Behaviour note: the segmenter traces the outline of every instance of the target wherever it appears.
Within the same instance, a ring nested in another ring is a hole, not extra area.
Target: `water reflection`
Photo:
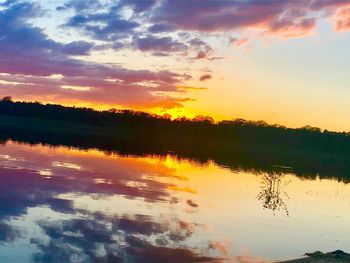
[[[261,175],[261,190],[257,198],[258,200],[262,201],[264,209],[268,209],[272,210],[274,214],[278,211],[284,210],[287,216],[289,216],[289,213],[287,205],[284,200],[289,198],[288,194],[283,188],[291,182],[289,181],[282,181],[286,174],[278,173],[267,173]]]
[[[169,155],[154,157],[121,156],[116,154],[108,154],[95,150],[85,151],[63,147],[33,146],[11,142],[0,146],[0,262],[153,262],[265,262],[264,258],[273,259],[292,258],[301,255],[306,251],[343,249],[349,250],[350,239],[345,230],[350,216],[350,187],[346,184],[331,180],[315,180],[301,179],[289,172],[256,174],[219,167],[212,162],[199,164],[186,160],[179,160]]]
[[[181,242],[191,237],[198,225],[178,219],[177,213],[166,214],[167,210],[172,210],[181,201],[170,195],[170,189],[182,190],[175,182],[186,180],[174,174],[175,169],[164,165],[163,161],[150,158],[121,158],[117,156],[107,157],[96,151],[83,152],[62,148],[52,149],[41,146],[33,147],[11,143],[1,147],[2,151],[0,173],[0,238],[2,242],[15,244],[19,239],[27,238],[28,226],[17,227],[10,221],[28,221],[30,210],[40,209],[41,211],[35,218],[34,222],[37,233],[29,239],[30,245],[36,248],[26,261],[39,262],[181,262],[213,261],[213,257],[200,255],[187,247],[181,248]],[[140,211],[151,213],[158,202],[164,208],[159,215],[136,214],[124,211],[126,207],[118,208],[128,202],[140,207]],[[108,211],[102,211],[85,200],[83,207],[75,207],[74,202],[80,198],[92,199],[97,202],[111,198],[116,200],[108,200]],[[199,206],[192,201],[188,200],[183,203],[191,209]]]
[[[172,241],[182,241],[192,234],[187,223],[181,222],[169,230],[163,225],[153,222],[151,218],[146,218],[138,215],[133,218],[123,217],[108,217],[98,214],[92,214],[82,218],[56,222],[48,222],[42,221],[38,223],[46,235],[50,237],[49,242],[38,239],[32,242],[38,246],[40,252],[34,254],[34,261],[37,262],[180,262],[213,261],[208,257],[204,257],[197,255],[189,249],[184,249],[165,247]],[[156,237],[154,245],[146,241],[149,236]]]

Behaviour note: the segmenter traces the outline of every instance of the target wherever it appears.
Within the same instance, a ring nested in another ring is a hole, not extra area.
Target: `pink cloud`
[[[316,28],[316,20],[313,18],[303,18],[300,20],[296,21],[282,20],[278,21],[274,21],[274,23],[270,24],[269,29],[266,34],[277,35],[284,38],[290,38],[301,37],[310,35],[314,33]]]
[[[245,37],[241,38],[233,38],[230,40],[230,44],[234,45],[235,46],[239,46],[237,47],[247,45],[249,42],[249,38]]]
[[[0,86],[0,96],[12,95],[15,99],[34,100],[41,98],[45,98],[55,102],[87,102],[97,104],[103,104],[116,105],[125,107],[142,108],[151,108],[158,107],[167,108],[182,107],[182,102],[191,101],[191,99],[173,95],[186,92],[171,85],[166,93],[160,93],[156,94],[161,88],[156,86],[150,87],[135,83],[113,82],[97,78],[65,77],[61,79],[55,79],[20,75],[18,76],[5,75],[0,77],[0,83],[5,81]],[[86,89],[78,89],[83,86]],[[73,88],[63,88],[68,86]]]
[[[238,31],[246,29],[257,29],[271,35],[273,34],[285,38],[306,36],[314,33],[318,19],[332,15],[339,8],[349,5],[349,1],[341,0],[317,0],[295,1],[262,1],[258,0],[246,1],[224,1],[194,0],[185,5],[178,1],[164,1],[155,10],[152,15],[151,21],[155,23],[161,23],[165,29],[166,27],[176,28],[179,30],[209,32]],[[348,21],[346,20],[339,20],[338,27],[345,27]]]
[[[349,31],[350,29],[350,6],[342,8],[339,8],[334,17],[335,23],[335,29],[338,31]]]

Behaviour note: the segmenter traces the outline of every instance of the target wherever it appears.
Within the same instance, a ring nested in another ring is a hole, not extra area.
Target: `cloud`
[[[346,7],[338,10],[334,17],[335,23],[335,29],[338,31],[349,31],[350,29],[350,7]]]
[[[204,81],[208,80],[212,78],[212,75],[208,74],[204,74],[206,75],[202,75],[199,79],[200,81]]]
[[[229,32],[242,32],[246,30],[258,30],[262,36],[277,36],[283,38],[291,38],[308,36],[315,33],[318,20],[327,17],[331,17],[336,13],[343,13],[336,23],[337,30],[346,30],[348,22],[345,8],[342,12],[338,11],[345,7],[349,7],[349,1],[339,0],[271,1],[252,0],[244,1],[228,1],[194,0],[188,2],[165,0],[160,1],[154,0],[139,1],[135,0],[123,0],[118,2],[110,1],[94,1],[94,3],[88,4],[81,0],[72,0],[66,6],[76,10],[76,14],[70,18],[66,25],[83,31],[99,40],[116,41],[125,38],[131,38],[129,45],[124,45],[123,48],[138,46],[140,41],[146,42],[144,52],[149,52],[152,46],[156,49],[167,49],[167,52],[154,50],[153,54],[157,56],[164,56],[170,51],[178,51],[177,47],[181,46],[185,50],[184,46],[189,45],[183,33],[185,32],[189,35],[198,33],[207,34]],[[196,55],[192,55],[192,60],[203,59],[219,59],[213,55],[214,50],[202,47]],[[240,38],[233,42],[239,46],[247,42],[245,38]],[[178,32],[181,37],[175,40],[170,36],[173,32]],[[105,11],[96,13],[96,5]],[[132,13],[126,19],[125,15],[125,9]],[[149,36],[149,33],[156,34],[161,34],[161,36]],[[203,41],[203,35],[198,40]]]
[[[70,55],[79,56],[85,55],[89,55],[92,50],[94,46],[94,44],[84,41],[74,41],[63,46],[62,51],[64,53]]]
[[[207,88],[203,87],[199,87],[185,86],[178,86],[176,87],[180,90],[207,90]]]
[[[80,12],[85,11],[95,11],[104,6],[105,5],[101,2],[103,1],[89,0],[70,0],[65,4],[58,9],[64,10],[70,8]]]
[[[30,3],[12,1],[7,4],[6,8],[0,11],[0,22],[2,26],[0,30],[0,83],[0,94],[5,95],[10,94],[16,98],[27,99],[50,98],[56,101],[88,102],[102,104],[115,104],[128,107],[142,107],[146,108],[159,107],[180,107],[183,99],[176,95],[184,92],[177,89],[177,85],[188,79],[189,75],[183,75],[164,70],[156,72],[148,70],[134,70],[123,68],[119,66],[111,66],[80,60],[71,56],[88,56],[94,47],[94,44],[86,41],[76,41],[65,44],[52,40],[40,29],[30,24],[29,20],[42,15],[40,6]],[[168,42],[163,40],[160,45],[154,47],[155,50],[166,51]],[[175,42],[169,49],[179,48]],[[59,79],[51,78],[55,75],[61,75]],[[143,43],[140,48],[147,48],[147,44]],[[77,88],[64,89],[68,86]],[[152,41],[150,41],[149,49],[152,45]]]
[[[9,94],[16,98],[31,100],[35,100],[39,97],[44,98],[51,98],[52,101],[63,102],[61,101],[80,102],[88,102],[98,104],[106,104],[137,108],[149,108],[160,107],[165,108],[182,107],[182,103],[191,100],[187,98],[182,98],[168,93],[183,93],[183,91],[177,88],[176,83],[181,83],[173,79],[172,73],[166,71],[152,74],[148,72],[137,71],[133,72],[125,71],[127,72],[120,72],[119,78],[125,80],[118,80],[104,79],[98,76],[94,77],[94,75],[88,76],[63,76],[62,78],[56,79],[49,77],[43,77],[0,75],[0,94],[4,96]],[[149,78],[149,85],[141,83]],[[1,81],[6,82],[1,84]]]
[[[192,99],[185,96],[186,89],[179,89],[189,79],[188,75],[168,71],[136,70],[94,62],[80,56],[90,56],[92,52],[110,49],[121,51],[125,49],[136,50],[157,56],[176,56],[194,63],[205,63],[224,58],[217,55],[206,36],[226,36],[222,33],[234,32],[241,36],[231,40],[232,45],[247,45],[246,30],[256,30],[263,36],[278,36],[283,38],[302,37],[314,34],[319,19],[328,18],[333,19],[336,31],[345,31],[350,29],[350,2],[345,0],[267,1],[256,0],[236,1],[193,0],[188,2],[164,0],[147,0],[143,1],[131,0],[110,1],[86,0],[70,0],[62,3],[54,9],[68,17],[62,27],[80,36],[81,40],[65,43],[53,39],[41,28],[34,26],[35,22],[47,12],[34,2],[13,0],[0,3],[0,94],[24,98],[51,98],[58,101],[68,100],[135,107],[181,107],[184,102]],[[209,79],[210,74],[202,72],[201,81]],[[63,76],[58,80],[55,75]],[[11,81],[8,74],[13,75]],[[61,87],[74,87],[68,89]]]
[[[117,214],[107,213],[73,205],[76,198],[73,193],[79,193],[79,196],[94,197],[102,196],[108,198],[120,197],[124,200],[142,199],[147,205],[155,205],[175,202],[168,187],[179,182],[173,169],[161,163],[151,163],[139,158],[121,158],[117,156],[103,158],[97,161],[93,153],[76,154],[76,150],[71,151],[42,146],[35,146],[35,152],[32,145],[8,143],[0,148],[3,155],[2,162],[4,167],[0,167],[0,198],[7,201],[0,206],[0,243],[10,244],[26,238],[35,248],[30,255],[32,262],[76,262],[76,258],[86,262],[185,262],[214,261],[209,258],[197,254],[189,247],[181,249],[175,249],[181,246],[198,231],[198,224],[185,221],[170,213],[152,216],[130,212]],[[44,235],[32,235],[26,231],[26,227],[16,225],[16,219],[25,217],[29,209],[38,208],[65,215],[61,217],[48,218],[44,216],[35,218],[34,224]],[[160,176],[171,178],[171,183],[156,179]],[[65,165],[52,165],[56,163],[79,167],[79,169],[72,169]],[[144,178],[146,173],[151,173],[155,178]],[[195,250],[202,251],[201,247],[205,247],[205,243]]]
[[[198,59],[209,58],[209,52],[212,56],[213,49],[202,40],[194,38],[190,40],[179,34],[177,38],[167,35],[153,35],[159,33],[169,33],[174,30],[178,30],[175,26],[165,23],[152,23],[144,11],[152,12],[159,1],[145,1],[125,0],[109,5],[103,5],[101,1],[99,5],[103,11],[97,12],[93,9],[90,9],[88,5],[81,1],[75,0],[68,3],[65,7],[74,10],[75,14],[69,18],[63,27],[75,29],[86,34],[96,40],[103,41],[106,43],[98,46],[99,51],[105,48],[120,49],[135,48],[141,51],[150,53],[156,56],[167,56],[177,54],[183,56],[192,57],[192,59]],[[133,13],[130,18],[125,18],[124,8],[130,8]],[[142,24],[151,24],[145,29],[142,28]],[[120,44],[121,39],[124,43]],[[114,48],[116,42],[116,48]]]
[[[194,61],[197,60],[214,60],[223,59],[223,57],[219,57],[215,56],[215,53],[212,47],[210,46],[202,40],[198,38],[194,38],[187,41],[187,43],[189,46],[190,47],[189,50],[191,50],[194,55],[191,59]]]
[[[147,11],[152,8],[156,4],[158,0],[141,0],[143,1],[137,0],[121,0],[120,3],[121,6],[128,6],[132,8],[134,12],[139,13]]]
[[[238,47],[246,45],[249,43],[249,38],[245,37],[241,38],[234,37],[236,38],[232,38],[230,41],[230,44]]]
[[[269,34],[273,34],[278,35],[284,38],[288,38],[299,37],[310,35],[315,31],[316,27],[316,19],[314,18],[303,18],[295,20],[291,20],[287,19],[281,19],[274,21],[271,22],[269,26],[269,31],[266,32]]]
[[[148,29],[149,32],[151,33],[155,33],[168,32],[174,30],[174,27],[170,25],[164,24],[155,24],[151,26]]]
[[[113,41],[128,37],[132,34],[134,30],[140,26],[138,22],[127,20],[121,17],[118,11],[120,9],[116,6],[112,6],[107,11],[103,12],[96,13],[95,10],[90,10],[90,12],[85,13],[80,11],[70,18],[64,26],[73,28],[84,31],[84,32],[98,40]]]
[[[141,38],[135,37],[133,43],[135,47],[136,48],[142,51],[165,52],[182,52],[186,50],[187,46],[181,42],[177,41],[170,37],[163,37],[159,38],[151,36]]]
[[[156,6],[150,17],[150,21],[156,25],[162,25],[162,28],[175,28],[178,30],[202,32],[213,32],[238,31],[248,29],[257,29],[269,34],[273,34],[285,37],[298,37],[312,34],[315,30],[317,19],[327,16],[335,12],[339,8],[343,6],[349,5],[349,1],[341,0],[337,1],[325,0],[289,1],[262,1],[258,0],[242,1],[225,1],[195,0],[191,1],[185,5],[180,1],[173,1],[167,0]]]

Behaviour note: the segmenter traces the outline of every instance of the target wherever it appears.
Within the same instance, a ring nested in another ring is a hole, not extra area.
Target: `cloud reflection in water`
[[[175,262],[213,261],[213,258],[200,255],[199,252],[209,253],[209,243],[189,250],[186,242],[201,225],[177,218],[175,210],[179,203],[193,210],[199,206],[191,200],[179,200],[171,189],[181,191],[176,182],[185,180],[174,173],[175,168],[166,166],[162,161],[150,158],[122,157],[114,156],[106,157],[95,151],[83,152],[61,148],[52,149],[48,147],[22,145],[10,142],[5,146],[0,146],[3,157],[0,164],[0,223],[0,241],[14,245],[22,239],[28,238],[33,250],[29,260],[33,262],[141,262]],[[31,224],[13,224],[9,221],[26,221],[33,209],[41,209],[33,221],[37,230],[35,235],[30,236],[28,229]],[[108,210],[101,209],[98,202],[109,199]],[[131,202],[136,212],[139,208],[140,213],[128,212]]]

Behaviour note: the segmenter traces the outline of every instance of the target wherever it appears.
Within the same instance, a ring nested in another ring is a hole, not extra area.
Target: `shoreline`
[[[116,129],[106,127],[92,126],[56,121],[51,121],[33,118],[7,116],[0,114],[0,140],[4,141],[8,139],[33,143],[44,143],[54,145],[64,145],[82,148],[90,148],[106,150],[112,152],[120,152],[126,154],[133,154],[137,153],[162,155],[167,154],[172,154],[182,158],[186,158],[205,163],[211,160],[222,166],[258,172],[268,172],[287,173],[292,172],[296,174],[324,178],[329,176],[339,178],[350,182],[350,155],[344,155],[320,151],[313,151],[309,149],[283,147],[279,145],[264,144],[260,142],[232,141],[220,142],[199,140],[180,134],[170,134],[159,132],[152,133],[150,128],[137,129],[124,127]]]
[[[303,258],[287,260],[275,262],[276,263],[343,263],[350,262],[350,254],[343,252],[345,251],[339,250],[338,250],[331,252],[327,253],[323,253],[319,251],[318,251],[311,253],[306,253],[304,257]]]

